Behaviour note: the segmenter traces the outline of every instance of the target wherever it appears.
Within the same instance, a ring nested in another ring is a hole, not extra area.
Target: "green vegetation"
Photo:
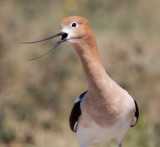
[[[160,109],[160,17],[159,0],[113,0],[107,1],[103,0],[99,1],[95,0],[58,0],[60,1],[42,0],[0,0],[0,147],[66,147],[64,146],[74,147],[78,146],[78,141],[75,133],[71,132],[68,123],[68,118],[74,102],[77,96],[87,89],[87,84],[78,58],[70,45],[64,44],[57,48],[49,54],[35,61],[29,62],[26,60],[41,54],[46,51],[56,40],[53,40],[43,43],[28,45],[19,44],[18,42],[25,41],[34,41],[54,34],[60,32],[60,21],[65,17],[72,15],[78,15],[87,18],[96,36],[104,66],[111,77],[124,88],[137,100],[140,110],[140,118],[137,126],[129,130],[124,139],[124,147],[156,147],[160,146],[160,119],[159,115]],[[108,147],[117,147],[115,141],[108,143]],[[105,147],[105,144],[95,146],[98,147]]]

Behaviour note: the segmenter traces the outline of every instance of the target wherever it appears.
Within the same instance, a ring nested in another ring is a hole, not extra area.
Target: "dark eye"
[[[78,25],[76,23],[72,23],[72,27],[76,27]]]

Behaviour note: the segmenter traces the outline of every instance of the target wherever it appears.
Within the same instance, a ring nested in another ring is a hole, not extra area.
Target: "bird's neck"
[[[110,91],[112,86],[111,80],[107,73],[106,73],[104,68],[101,62],[101,61],[95,38],[94,39],[94,35],[90,35],[92,36],[87,36],[87,37],[80,40],[80,43],[77,43],[73,44],[74,47],[81,61],[84,71],[85,74],[88,82],[88,91],[90,91],[92,93],[102,92],[103,94],[105,90],[105,94],[106,93]]]

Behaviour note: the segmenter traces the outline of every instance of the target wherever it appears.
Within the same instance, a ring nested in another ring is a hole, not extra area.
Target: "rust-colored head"
[[[66,34],[66,38],[67,42],[69,42],[74,43],[78,41],[78,39],[80,39],[86,36],[87,35],[88,35],[90,29],[91,31],[88,21],[86,19],[79,16],[69,16],[71,17],[64,18],[61,23],[61,32],[62,32]]]

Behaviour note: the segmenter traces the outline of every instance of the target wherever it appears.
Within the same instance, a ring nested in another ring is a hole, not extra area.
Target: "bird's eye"
[[[78,25],[76,23],[72,23],[72,27],[76,27]]]

